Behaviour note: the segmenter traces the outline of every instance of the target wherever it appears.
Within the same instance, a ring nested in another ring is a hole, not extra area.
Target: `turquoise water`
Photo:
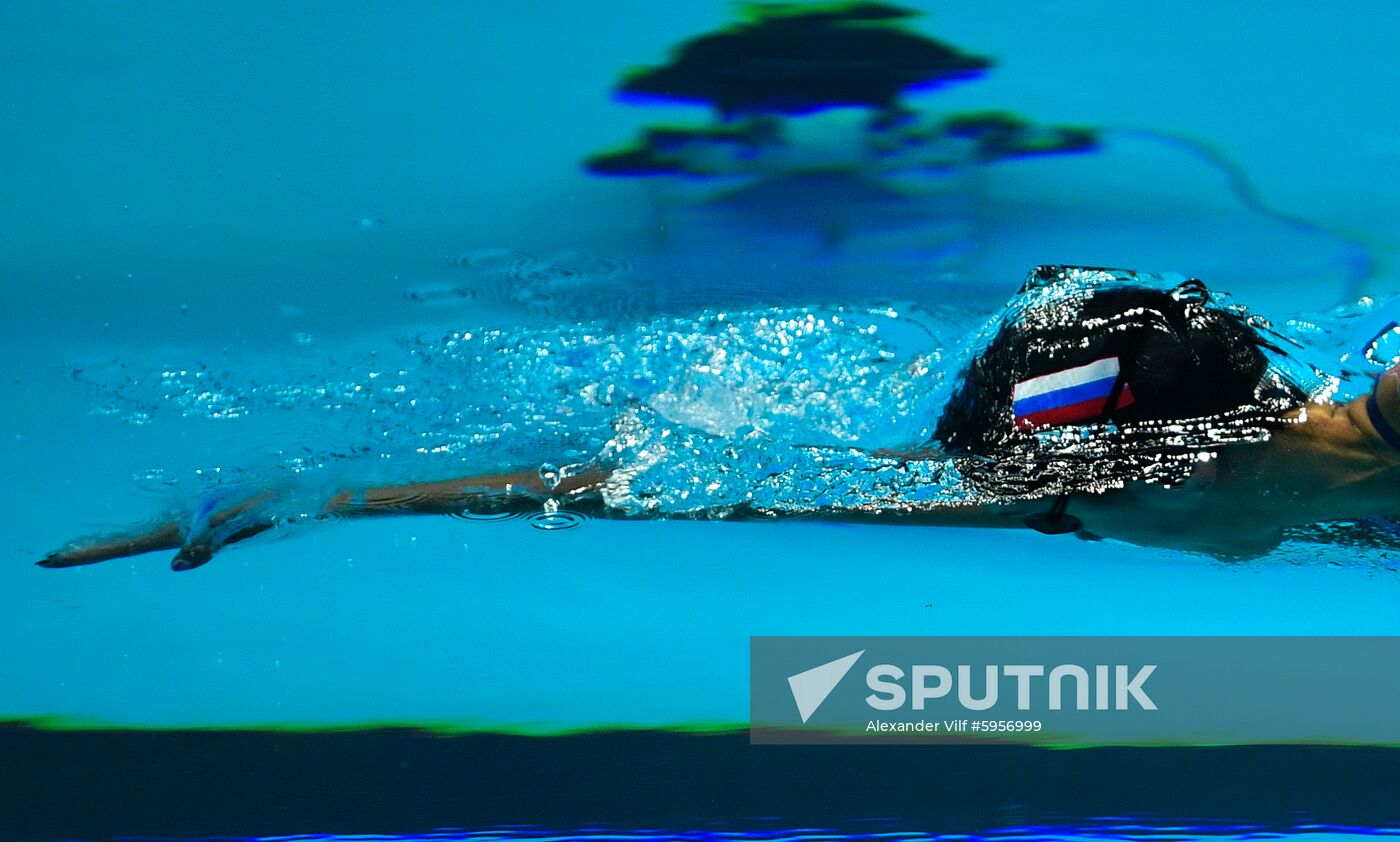
[[[339,486],[572,462],[606,447],[622,417],[704,449],[747,440],[728,475],[740,483],[769,469],[770,442],[844,448],[897,446],[925,438],[967,342],[1039,263],[1105,265],[1197,275],[1311,344],[1308,359],[1332,371],[1391,316],[1400,172],[1396,17],[1385,4],[1220,4],[929,4],[915,27],[998,62],[984,78],[909,99],[927,113],[1010,110],[1043,124],[1096,127],[1101,149],[900,178],[896,194],[847,177],[769,178],[721,190],[699,180],[658,183],[590,176],[580,162],[656,123],[706,123],[704,108],[620,103],[608,93],[625,68],[662,61],[669,46],[730,20],[723,2],[344,5],[120,3],[91,1],[0,7],[0,283],[4,284],[0,503],[8,514],[0,559],[0,719],[47,727],[331,729],[388,726],[543,734],[617,728],[735,729],[747,720],[747,637],[770,634],[1400,634],[1400,583],[1392,551],[1295,542],[1251,563],[1008,531],[900,529],[812,522],[587,521],[570,530],[442,517],[302,525],[229,549],[201,570],[173,576],[163,554],[53,572],[31,564],[71,538],[139,523],[248,486],[276,483],[300,503]],[[846,162],[863,116],[838,110],[794,128],[803,148]],[[1365,295],[1382,304],[1333,312]],[[1185,794],[1177,816],[1198,816]],[[28,773],[9,756],[7,778]]]

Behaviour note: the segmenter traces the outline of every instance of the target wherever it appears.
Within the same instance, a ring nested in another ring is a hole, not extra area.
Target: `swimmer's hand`
[[[80,566],[157,551],[174,549],[179,550],[171,562],[171,569],[178,572],[193,569],[207,563],[220,548],[263,533],[277,524],[266,506],[277,497],[269,491],[222,508],[209,501],[182,521],[167,521],[142,532],[131,534],[118,534],[80,540],[49,554],[37,563],[40,567],[53,568]]]
[[[172,571],[187,571],[206,564],[221,548],[252,538],[288,520],[286,500],[276,491],[267,491],[225,506],[226,498],[211,498],[185,516],[141,531],[80,540],[52,553],[36,563],[41,567],[56,568],[86,565],[163,550],[178,550],[170,564]],[[590,468],[546,483],[536,470],[340,492],[332,496],[310,519],[456,513],[471,509],[498,511],[536,509],[545,498],[568,499],[595,493],[608,477],[608,470]]]
[[[82,540],[50,553],[37,563],[40,567],[59,568],[85,565],[154,551],[179,548],[183,545],[182,529],[179,523],[171,522],[158,526],[147,532],[133,535],[114,535]]]

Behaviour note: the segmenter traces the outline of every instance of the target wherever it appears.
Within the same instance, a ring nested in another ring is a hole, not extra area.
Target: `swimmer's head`
[[[1215,304],[1202,282],[1191,279],[1172,288],[1140,283],[1133,274],[1041,267],[1009,306],[994,337],[968,366],[935,430],[935,438],[948,450],[988,454],[1046,427],[1085,426],[1101,422],[1170,421],[1211,418],[1259,403],[1268,365],[1263,349],[1270,346],[1239,313]]]

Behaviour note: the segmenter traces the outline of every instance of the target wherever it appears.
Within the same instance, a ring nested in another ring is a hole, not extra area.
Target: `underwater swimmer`
[[[1042,266],[1006,308],[988,342],[965,368],[928,444],[906,452],[870,454],[872,461],[913,471],[924,465],[952,465],[970,493],[944,504],[835,508],[806,513],[831,520],[984,527],[1018,527],[1240,558],[1262,555],[1278,545],[1287,530],[1317,523],[1387,516],[1400,512],[1400,365],[1383,373],[1370,394],[1342,404],[1310,397],[1269,361],[1282,352],[1267,339],[1263,325],[1216,301],[1198,280],[1158,289],[1132,273]],[[538,511],[549,502],[604,517],[638,517],[612,504],[616,485],[627,480],[628,467],[601,461],[551,474],[531,470],[338,492],[314,516],[327,518],[470,512]],[[176,550],[173,570],[199,567],[221,549],[277,526],[277,493],[268,492],[225,506],[210,502],[185,522],[169,522],[143,532],[78,541],[40,560],[41,567],[68,567],[161,550]],[[772,511],[727,508],[714,517],[769,516]]]

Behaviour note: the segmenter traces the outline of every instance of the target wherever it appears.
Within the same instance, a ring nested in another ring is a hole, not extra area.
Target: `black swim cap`
[[[1172,287],[1141,282],[1135,273],[1050,266],[1038,268],[1010,304],[989,343],[968,365],[935,429],[934,438],[947,451],[993,456],[1004,448],[1024,446],[1033,431],[1050,427],[1091,425],[1109,420],[1118,423],[1206,419],[1261,403],[1261,390],[1270,390],[1276,406],[1282,384],[1264,381],[1268,363],[1262,348],[1271,347],[1240,313],[1216,305],[1203,283],[1192,279]],[[1296,389],[1283,399],[1297,406],[1304,398]]]

